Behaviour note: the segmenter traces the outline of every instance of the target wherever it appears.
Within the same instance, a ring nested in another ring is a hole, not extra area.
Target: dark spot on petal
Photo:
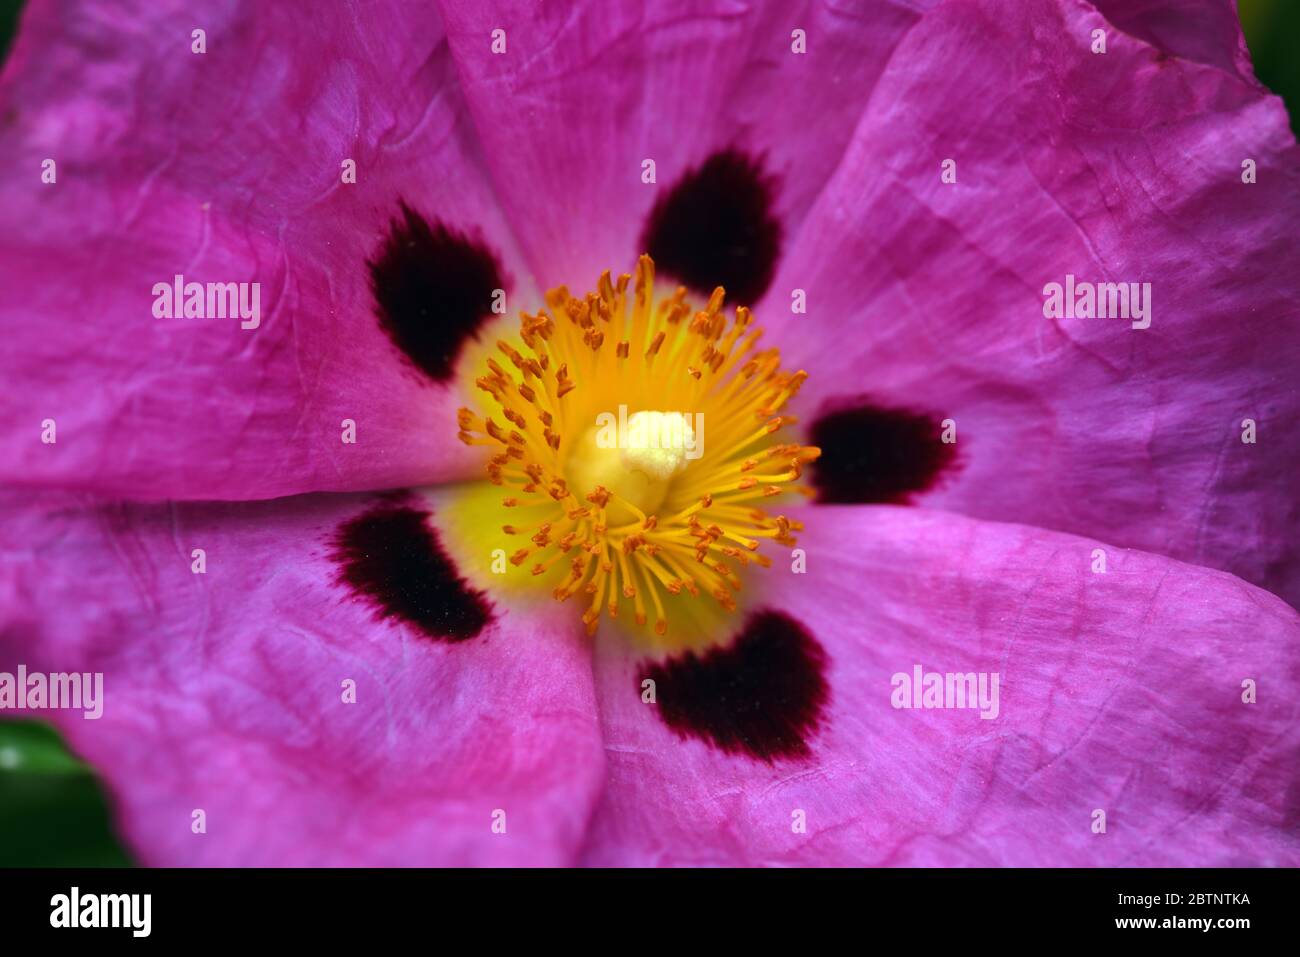
[[[812,484],[817,489],[819,503],[907,503],[912,495],[933,488],[941,476],[955,463],[956,444],[942,442],[942,420],[926,413],[877,405],[864,397],[822,411],[810,430],[809,443],[820,448],[822,455],[810,467]]]
[[[373,605],[379,619],[396,618],[418,627],[427,637],[452,642],[464,641],[477,635],[491,619],[491,610],[484,594],[466,584],[441,546],[427,512],[397,500],[389,500],[341,525],[334,536],[332,557],[341,567],[339,581],[349,587],[355,595]]]
[[[400,216],[393,221],[390,232],[374,259],[367,263],[380,326],[413,366],[434,380],[445,383],[452,375],[456,360],[465,341],[476,334],[484,320],[491,315],[493,290],[506,288],[497,259],[484,245],[438,222],[432,223],[402,203]]]
[[[674,278],[697,293],[708,296],[718,284],[724,287],[733,305],[752,305],[759,300],[772,281],[780,248],[783,227],[773,214],[775,187],[758,162],[735,150],[726,150],[715,154],[685,176],[656,202],[648,217],[640,247],[654,259],[657,271]]]
[[[824,674],[828,663],[823,649],[802,625],[784,613],[764,610],[753,613],[732,643],[700,653],[689,652],[661,663],[649,663],[645,676],[655,680],[656,703],[661,719],[681,737],[693,736],[710,742],[726,753],[743,753],[770,763],[777,758],[798,758],[810,755],[807,739],[818,727],[830,694]]]

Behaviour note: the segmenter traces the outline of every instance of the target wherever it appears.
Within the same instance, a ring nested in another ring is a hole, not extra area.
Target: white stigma
[[[687,451],[695,447],[695,434],[687,415],[678,412],[638,411],[628,418],[627,432],[628,438],[627,445],[621,449],[621,461],[628,470],[639,471],[653,480],[666,481],[683,470],[687,463]]]

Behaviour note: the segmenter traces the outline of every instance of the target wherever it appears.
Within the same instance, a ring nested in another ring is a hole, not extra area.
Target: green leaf
[[[115,837],[106,801],[92,768],[71,754],[53,729],[37,721],[0,721],[0,867],[129,866],[132,862]]]
[[[56,732],[47,726],[34,722],[0,721],[0,774],[90,774],[90,768],[66,750]]]

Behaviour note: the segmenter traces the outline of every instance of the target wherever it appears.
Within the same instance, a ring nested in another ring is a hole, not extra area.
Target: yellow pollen
[[[796,420],[780,413],[806,379],[806,372],[782,373],[777,349],[757,349],[760,334],[747,307],[723,313],[724,290],[717,287],[702,310],[693,309],[682,286],[656,302],[652,259],[641,256],[634,275],[602,273],[595,290],[578,299],[563,286],[547,291],[545,311],[521,314],[518,337],[496,343],[499,359],[489,359],[475,387],[491,397],[493,409],[486,416],[461,408],[457,421],[462,442],[489,447],[487,478],[502,489],[502,528],[521,545],[508,560],[523,566],[561,602],[579,595],[588,632],[594,632],[602,614],[651,626],[656,636],[667,634],[669,613],[689,612],[688,604],[710,601],[725,612],[736,610],[742,569],[772,564],[761,544],[792,548],[800,523],[767,510],[781,495],[811,491],[798,483],[804,464],[818,458],[819,449],[782,441],[778,433]]]

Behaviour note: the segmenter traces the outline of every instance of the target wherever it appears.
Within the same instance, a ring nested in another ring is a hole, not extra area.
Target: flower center
[[[576,487],[591,489],[603,486],[611,491],[610,517],[620,523],[631,521],[638,515],[655,514],[667,497],[674,478],[685,470],[692,450],[698,450],[698,439],[688,416],[682,413],[641,410],[627,417],[624,405],[617,420],[612,412],[601,416],[605,421],[586,430],[571,449],[563,466],[564,473]]]
[[[557,601],[582,596],[584,621],[593,633],[603,611],[614,619],[627,607],[639,626],[647,623],[653,610],[655,635],[667,634],[669,611],[707,599],[726,612],[734,610],[744,568],[772,564],[759,548],[764,539],[789,548],[802,525],[767,509],[787,492],[812,493],[798,482],[804,464],[818,457],[819,449],[778,441],[777,434],[796,420],[777,414],[796,393],[807,373],[782,373],[776,349],[756,350],[760,332],[743,306],[729,318],[722,312],[724,290],[718,287],[702,310],[692,309],[683,287],[655,303],[653,261],[642,255],[633,276],[602,273],[595,290],[579,300],[561,286],[545,294],[549,312],[522,313],[517,338],[495,344],[513,372],[491,357],[475,385],[493,399],[499,419],[460,409],[460,439],[495,449],[486,467],[490,481],[503,488],[504,533],[522,538],[509,560],[549,584]]]

